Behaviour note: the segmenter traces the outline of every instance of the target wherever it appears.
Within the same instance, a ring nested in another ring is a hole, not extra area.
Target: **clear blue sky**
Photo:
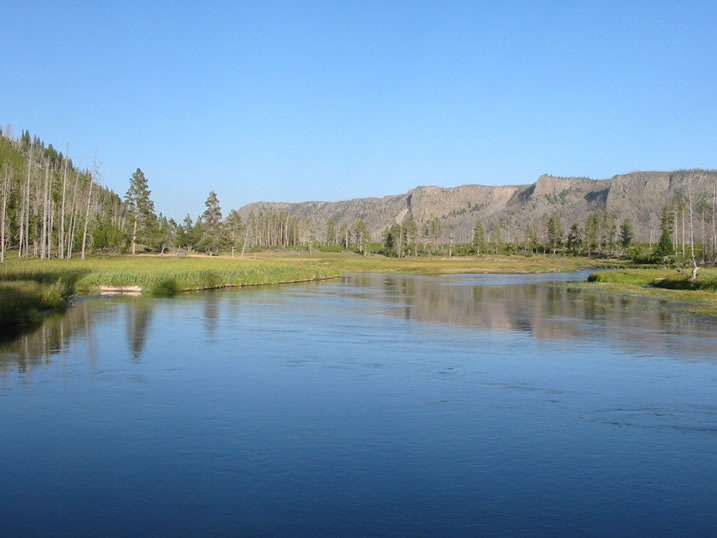
[[[530,183],[543,173],[605,177],[637,169],[717,168],[717,2],[507,2],[451,1],[195,2],[39,2],[4,0],[1,13],[3,49],[0,65],[0,124],[28,130],[62,150],[69,142],[71,157],[86,167],[97,150],[105,185],[124,195],[131,172],[140,166],[147,174],[157,209],[173,217],[201,213],[209,189],[217,191],[224,212],[252,201],[332,200],[404,192],[417,185]]]

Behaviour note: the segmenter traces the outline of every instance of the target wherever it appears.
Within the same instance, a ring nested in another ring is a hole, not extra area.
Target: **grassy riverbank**
[[[58,260],[20,259],[10,255],[0,267],[0,327],[23,325],[38,317],[40,311],[61,307],[67,297],[75,293],[98,293],[107,288],[130,288],[136,291],[158,295],[171,295],[180,291],[293,282],[331,278],[352,272],[381,272],[419,274],[472,273],[531,273],[573,271],[586,266],[604,266],[604,262],[583,258],[547,256],[510,256],[392,258],[375,255],[365,257],[352,253],[314,253],[283,251],[266,251],[241,258],[228,256],[209,257],[203,255],[180,257],[165,255],[94,257],[84,260]]]
[[[588,286],[601,289],[607,292],[615,293],[652,296],[678,303],[677,309],[694,313],[717,316],[717,268],[701,268],[697,279],[693,282],[689,282],[687,274],[682,274],[673,269],[658,268],[660,269],[646,268],[644,269],[628,269],[612,271],[598,271],[590,276]]]
[[[0,281],[0,336],[6,332],[13,332],[19,328],[33,325],[41,321],[43,311],[50,310],[61,310],[66,306],[68,297],[72,294],[72,288],[67,286],[64,282],[60,281],[53,283],[41,283],[33,281]]]

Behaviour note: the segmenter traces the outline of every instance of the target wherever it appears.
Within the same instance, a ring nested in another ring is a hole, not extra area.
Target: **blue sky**
[[[5,1],[1,10],[4,49],[0,61],[0,124],[28,130],[62,150],[69,142],[71,158],[88,167],[96,150],[105,184],[123,195],[133,170],[142,167],[149,180],[157,209],[175,217],[201,212],[209,189],[217,192],[224,212],[252,201],[332,200],[399,193],[419,185],[437,185],[530,183],[543,173],[605,177],[638,169],[717,168],[717,2],[485,2],[474,1],[172,2],[50,2]]]

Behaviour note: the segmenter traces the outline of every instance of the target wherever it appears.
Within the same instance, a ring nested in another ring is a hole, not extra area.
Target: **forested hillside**
[[[118,247],[122,240],[120,232],[124,215],[122,201],[118,195],[99,184],[97,170],[80,170],[65,153],[24,131],[18,139],[11,139],[6,132],[0,138],[0,234],[2,246],[0,256],[4,256],[9,248],[17,249],[20,256],[71,258],[78,254],[82,257],[87,250]]]

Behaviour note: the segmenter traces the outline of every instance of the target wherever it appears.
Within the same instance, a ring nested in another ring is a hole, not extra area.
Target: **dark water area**
[[[0,347],[0,504],[3,514],[1,536],[635,536],[713,536],[717,534],[717,328],[714,319],[682,313],[655,298],[623,298],[565,284],[584,275],[429,276],[359,275],[321,283],[188,294],[169,299],[117,298],[79,300],[65,315],[51,315],[39,329]]]

